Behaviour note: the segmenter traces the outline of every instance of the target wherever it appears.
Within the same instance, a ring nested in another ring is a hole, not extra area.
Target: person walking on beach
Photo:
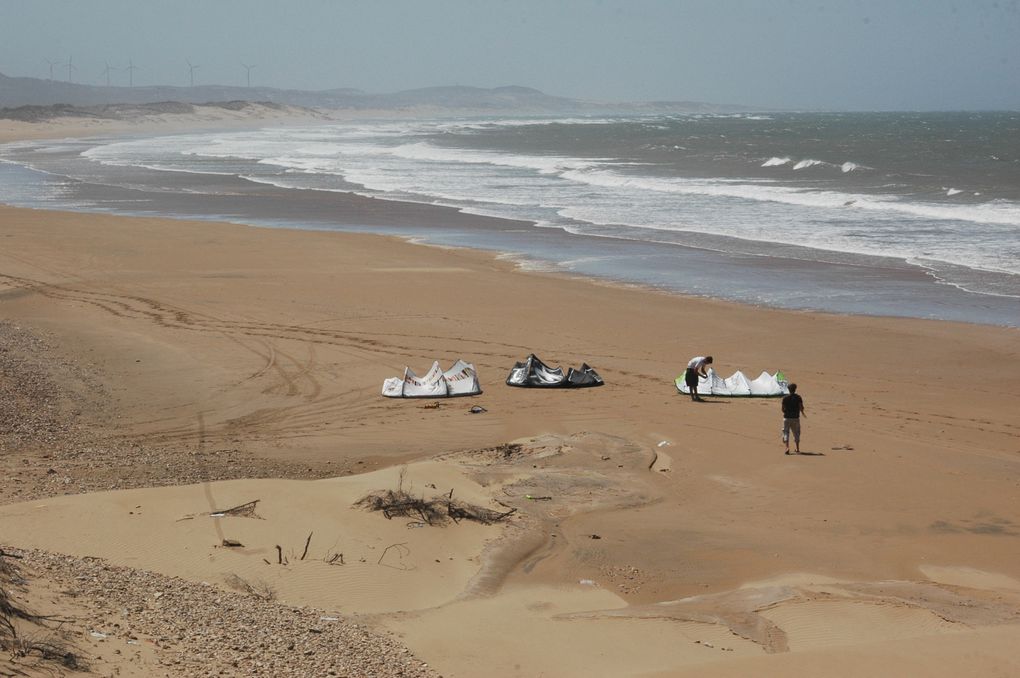
[[[781,405],[784,418],[782,439],[786,446],[785,455],[791,454],[789,437],[792,433],[794,440],[796,454],[800,454],[799,446],[801,429],[800,420],[801,415],[807,417],[802,397],[796,393],[798,387],[794,382],[788,385],[789,394],[783,398]]]
[[[699,356],[691,359],[688,364],[685,374],[685,382],[689,389],[692,401],[702,402],[703,400],[698,393],[699,378],[703,376],[707,377],[707,366],[713,363],[713,356]]]

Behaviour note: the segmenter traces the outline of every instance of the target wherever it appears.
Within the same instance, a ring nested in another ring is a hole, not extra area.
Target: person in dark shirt
[[[795,445],[795,453],[800,454],[799,444],[800,440],[800,416],[807,417],[802,397],[796,393],[798,387],[794,382],[788,385],[789,395],[784,397],[781,404],[784,419],[782,439],[786,446],[785,454],[791,454],[789,440],[792,432]]]

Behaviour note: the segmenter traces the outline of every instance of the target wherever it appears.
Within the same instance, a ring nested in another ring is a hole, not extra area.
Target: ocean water
[[[1020,113],[773,113],[602,118],[527,118],[357,121],[306,127],[145,137],[29,142],[0,146],[0,200],[9,204],[230,219],[288,227],[355,229],[394,232],[435,243],[496,249],[529,265],[762,305],[882,315],[899,315],[1020,326]],[[390,200],[453,207],[470,214],[521,221],[503,228],[417,227],[414,223],[360,224],[331,216],[323,195],[348,192]]]

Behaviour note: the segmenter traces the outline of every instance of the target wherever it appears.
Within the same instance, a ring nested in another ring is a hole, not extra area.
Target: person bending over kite
[[[698,393],[699,377],[707,377],[707,370],[709,365],[713,363],[713,356],[699,356],[691,359],[687,366],[685,374],[685,382],[690,391],[692,401],[703,402],[703,400]]]

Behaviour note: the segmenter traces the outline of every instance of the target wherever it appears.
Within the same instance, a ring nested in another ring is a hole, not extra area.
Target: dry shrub
[[[16,657],[37,657],[42,660],[56,662],[68,669],[86,669],[71,644],[60,636],[59,628],[51,628],[46,624],[52,618],[32,613],[11,598],[10,588],[23,588],[26,581],[19,566],[13,559],[20,557],[0,549],[0,649],[9,652]],[[14,622],[18,620],[35,624],[39,632],[27,635],[21,634]]]
[[[250,582],[235,574],[231,573],[225,577],[225,583],[231,588],[266,601],[273,601],[276,597],[276,592],[268,583],[263,580],[258,580]]]
[[[389,519],[396,517],[410,517],[418,519],[429,525],[444,525],[450,522],[457,523],[464,519],[488,525],[504,519],[517,510],[513,509],[502,512],[466,503],[452,498],[452,493],[428,499],[412,495],[404,489],[376,491],[358,500],[355,505],[360,506],[372,511],[380,511]]]

